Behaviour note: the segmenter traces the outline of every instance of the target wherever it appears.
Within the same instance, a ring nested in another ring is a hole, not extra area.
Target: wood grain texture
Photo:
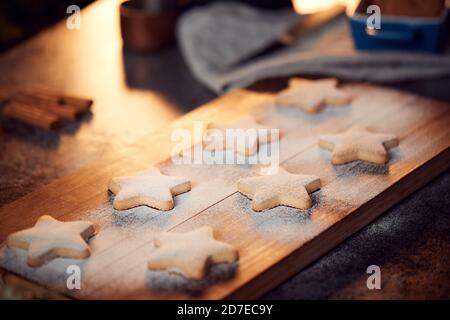
[[[49,214],[61,220],[88,219],[95,223],[99,231],[97,236],[91,241],[92,257],[83,261],[57,259],[37,269],[28,268],[23,262],[24,252],[2,248],[1,266],[52,289],[79,298],[195,298],[210,299],[258,297],[300,270],[343,240],[372,221],[387,209],[449,167],[450,114],[448,105],[378,87],[357,84],[344,86],[344,90],[354,97],[353,106],[328,108],[318,115],[306,115],[299,110],[272,106],[273,95],[243,90],[234,92],[188,114],[157,133],[145,136],[136,143],[105,159],[56,181],[0,209],[0,241],[4,241],[8,234],[33,225],[40,215]],[[192,128],[193,121],[228,121],[250,113],[254,114],[263,124],[280,129],[282,134],[280,159],[283,166],[291,172],[318,175],[322,180],[322,189],[313,194],[314,205],[312,209],[304,210],[282,207],[260,213],[252,212],[250,200],[236,191],[236,180],[244,176],[254,175],[260,168],[256,165],[223,165],[219,166],[197,165],[176,165],[167,160],[173,145],[169,139],[173,128]],[[234,245],[239,249],[241,258],[237,272],[230,280],[214,283],[200,294],[157,292],[150,290],[153,281],[146,270],[146,261],[152,249],[152,240],[161,230],[187,231],[202,225],[212,225],[216,238]],[[192,191],[175,198],[176,207],[172,211],[162,213],[150,208],[140,208],[119,212],[113,210],[107,184],[112,177],[136,172],[155,163],[163,173],[188,176],[192,182]],[[391,159],[386,166],[373,166],[358,162],[340,166],[331,166],[329,153],[317,147],[318,134],[339,132],[356,123],[361,123],[376,131],[395,133],[400,137],[400,146],[390,151]],[[83,271],[82,290],[75,292],[65,290],[66,266],[77,263]]]

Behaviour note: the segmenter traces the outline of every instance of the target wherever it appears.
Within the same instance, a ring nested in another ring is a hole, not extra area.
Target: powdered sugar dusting
[[[69,275],[66,271],[70,265],[75,265],[82,260],[59,258],[54,259],[38,268],[33,268],[28,266],[26,261],[27,259],[27,251],[25,250],[8,248],[3,245],[0,255],[0,265],[5,269],[21,275],[28,279],[44,284],[48,287],[55,289],[62,293],[68,293],[66,282]]]
[[[201,280],[193,280],[185,278],[178,270],[158,271],[148,271],[146,281],[146,287],[150,290],[160,292],[181,292],[198,293],[204,290],[209,286],[220,281],[223,281],[232,277],[238,268],[238,262],[231,263],[228,263],[212,265],[209,269],[205,278]]]

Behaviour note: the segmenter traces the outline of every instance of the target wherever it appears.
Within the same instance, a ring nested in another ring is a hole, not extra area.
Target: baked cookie
[[[114,208],[118,210],[124,210],[139,206],[144,205],[161,210],[171,210],[174,206],[173,196],[181,194],[191,190],[191,185],[189,179],[183,177],[169,176],[163,175],[156,167],[151,168],[135,176],[116,177],[111,180],[108,187],[110,191],[116,195],[113,204]]]
[[[172,270],[181,271],[185,277],[195,280],[200,280],[206,275],[209,266],[213,264],[227,263],[231,263],[238,260],[238,252],[235,248],[228,244],[214,239],[212,227],[204,226],[195,230],[183,233],[167,232],[163,233],[156,238],[154,242],[156,249],[148,261],[148,268],[151,270]]]
[[[271,135],[271,128],[257,123],[253,117],[249,116],[244,116],[237,121],[226,125],[221,125],[209,124],[204,139],[204,149],[208,151],[225,150],[233,150],[236,152],[245,156],[250,156],[256,154],[260,145],[269,143],[279,138],[279,135]],[[232,129],[233,131],[229,130],[234,134],[227,136],[227,129]]]
[[[359,125],[355,125],[343,133],[339,134],[322,135],[319,140],[319,146],[325,149],[332,151],[332,164],[343,164],[357,160],[361,160],[377,164],[385,164],[388,160],[388,149],[398,146],[399,142],[398,138],[392,134],[373,133],[369,131],[363,126]]]
[[[324,106],[345,105],[350,103],[351,99],[349,95],[337,88],[337,79],[310,80],[298,78],[293,78],[289,80],[289,87],[286,89],[281,91],[276,97],[276,104],[298,108],[300,108],[309,113],[318,113]]]
[[[96,233],[93,224],[88,221],[61,222],[47,215],[39,217],[34,227],[14,233],[8,236],[6,243],[8,247],[23,249],[28,251],[27,264],[32,267],[39,267],[48,261],[58,257],[74,259],[83,259],[90,256],[90,251],[86,241]]]
[[[312,207],[312,201],[309,194],[317,190],[322,186],[319,178],[315,176],[294,174],[288,172],[280,167],[276,174],[264,175],[240,179],[237,184],[238,191],[252,199],[252,208],[256,211],[261,211],[281,205],[288,206],[300,209],[306,209]]]

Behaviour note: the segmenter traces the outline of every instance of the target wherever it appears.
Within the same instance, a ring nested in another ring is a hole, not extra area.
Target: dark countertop
[[[8,203],[54,179],[95,161],[106,154],[130,144],[143,135],[153,131],[182,114],[212,99],[217,96],[193,79],[176,47],[149,54],[135,53],[122,48],[118,23],[118,11],[113,1],[101,1],[93,4],[82,11],[82,28],[78,30],[67,30],[64,21],[0,56],[0,85],[27,84],[40,84],[94,98],[93,115],[87,116],[78,124],[67,124],[60,134],[46,132],[2,119],[2,130],[0,134],[0,206]],[[448,172],[397,205],[376,221],[359,232],[282,285],[266,295],[268,299],[360,298],[364,299],[379,298],[383,299],[450,298],[450,173]],[[399,88],[450,102],[450,79],[438,79],[433,81],[400,84]],[[382,290],[368,290],[366,286],[366,268],[370,265],[380,265],[382,276]],[[283,82],[266,81],[255,86],[256,90],[275,89]]]

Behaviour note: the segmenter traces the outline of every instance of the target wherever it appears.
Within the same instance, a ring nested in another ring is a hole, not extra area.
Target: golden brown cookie
[[[357,160],[361,160],[377,164],[384,164],[389,160],[387,150],[394,147],[398,146],[399,142],[398,138],[394,134],[373,133],[369,131],[363,126],[359,125],[355,125],[342,134],[322,135],[319,140],[319,146],[325,149],[332,151],[332,164],[343,164]]]
[[[306,209],[312,207],[312,201],[309,194],[319,189],[321,185],[320,179],[317,176],[293,174],[288,172],[280,167],[277,173],[252,177],[241,179],[238,182],[238,191],[252,199],[252,208],[256,211],[261,211],[281,205],[302,209]]]
[[[289,87],[279,93],[276,97],[276,104],[291,107],[300,108],[309,113],[318,113],[324,106],[344,105],[350,103],[351,97],[341,90],[337,88],[337,79],[310,80],[298,78],[293,78],[289,80]]]
[[[206,151],[227,150],[233,150],[236,152],[245,156],[250,156],[256,154],[260,145],[269,143],[275,139],[279,139],[277,135],[272,135],[270,128],[256,122],[254,118],[250,116],[244,116],[235,122],[227,124],[218,125],[212,124],[208,125],[204,141],[204,147]]]
[[[92,223],[88,221],[61,222],[47,215],[39,217],[34,227],[14,233],[8,236],[6,243],[8,247],[23,249],[28,251],[27,264],[32,267],[38,267],[50,260],[58,257],[76,259],[83,259],[90,256],[90,251],[86,241],[96,233]]]
[[[165,232],[158,236],[154,242],[156,249],[148,261],[148,268],[151,270],[171,270],[180,271],[189,279],[199,280],[205,277],[209,266],[213,264],[226,263],[231,263],[238,260],[238,252],[235,248],[228,244],[214,239],[212,227],[205,226],[195,230],[183,233]]]
[[[168,176],[161,174],[157,168],[151,166],[151,168],[135,176],[115,177],[110,182],[108,188],[116,195],[113,204],[114,208],[118,210],[124,210],[139,206],[144,205],[161,210],[171,210],[174,206],[174,201],[172,197],[191,190],[191,185],[189,179],[182,177]]]

